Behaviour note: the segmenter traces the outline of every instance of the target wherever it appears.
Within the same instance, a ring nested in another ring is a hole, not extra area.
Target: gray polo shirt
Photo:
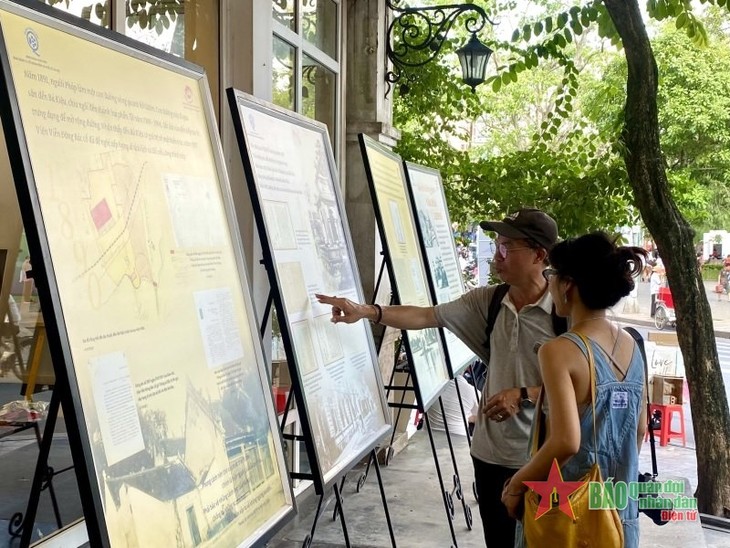
[[[551,317],[552,301],[550,293],[546,291],[537,303],[524,306],[518,314],[507,293],[504,298],[491,335],[491,357],[481,401],[483,406],[490,397],[505,389],[526,386],[540,386],[542,382],[538,365],[537,350],[541,344],[555,337]],[[521,409],[516,415],[502,422],[487,420],[483,412],[478,413],[471,448],[472,456],[484,462],[517,469],[529,461],[528,444],[534,409]],[[482,360],[486,359],[484,345],[489,303],[497,286],[475,288],[458,299],[435,307],[436,317],[440,325],[447,328],[468,345]]]

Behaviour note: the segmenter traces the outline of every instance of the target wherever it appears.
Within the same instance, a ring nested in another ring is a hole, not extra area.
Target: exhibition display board
[[[456,300],[466,292],[460,268],[441,176],[439,171],[410,162],[405,162],[409,193],[416,216],[416,225],[422,247],[421,251],[428,275],[429,286],[434,304],[440,304]],[[447,361],[451,377],[458,375],[475,359],[475,354],[458,338],[449,330],[443,329]]]
[[[363,158],[370,187],[385,258],[388,268],[396,304],[421,306],[432,306],[432,302],[417,235],[414,217],[408,193],[404,168],[401,158],[390,150],[367,136],[359,134]],[[419,406],[425,412],[438,397],[450,378],[446,365],[442,341],[436,328],[406,331],[406,350],[413,375]]]
[[[200,69],[149,50],[133,49],[131,41],[68,17],[37,2],[22,4],[0,1],[2,84],[0,88],[0,111],[58,384],[65,386],[63,405],[91,546],[262,546],[295,510],[243,260],[242,249],[206,78]]]
[[[312,475],[318,494],[340,477],[378,444],[391,430],[391,414],[385,398],[370,326],[365,322],[335,324],[331,322],[331,307],[318,302],[314,294],[335,295],[363,303],[364,298],[326,126],[264,102],[230,88],[228,95],[262,246],[262,251],[289,365],[297,407],[306,441]]]

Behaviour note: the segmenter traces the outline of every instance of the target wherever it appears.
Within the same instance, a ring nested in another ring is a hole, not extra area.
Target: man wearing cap
[[[317,295],[320,302],[332,305],[332,321],[350,323],[366,318],[397,329],[448,328],[466,344],[489,366],[473,437],[471,451],[475,469],[475,480],[487,548],[513,548],[516,521],[509,517],[501,500],[503,485],[528,459],[528,443],[534,407],[542,382],[538,365],[537,350],[541,344],[555,336],[551,315],[552,301],[542,272],[546,265],[548,251],[557,240],[557,226],[552,218],[538,209],[523,208],[499,221],[486,221],[479,224],[484,230],[496,232],[495,271],[510,288],[501,303],[490,337],[486,340],[487,317],[490,302],[498,286],[478,287],[454,301],[432,307],[420,307],[407,305],[380,307],[355,303],[347,299]]]

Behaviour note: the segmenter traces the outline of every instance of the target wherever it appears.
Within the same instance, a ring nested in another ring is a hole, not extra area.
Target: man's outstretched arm
[[[348,324],[365,319],[399,329],[406,329],[410,330],[439,327],[433,307],[422,307],[406,305],[387,306],[360,304],[345,298],[314,294],[320,303],[331,305],[332,309],[332,315],[331,322],[336,323],[343,322]]]

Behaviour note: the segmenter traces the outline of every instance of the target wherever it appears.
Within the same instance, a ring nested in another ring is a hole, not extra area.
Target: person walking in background
[[[318,301],[332,306],[332,322],[352,323],[366,318],[397,329],[419,329],[444,326],[457,336],[489,367],[472,440],[471,453],[475,469],[475,482],[487,548],[513,548],[517,521],[508,514],[501,500],[503,484],[528,460],[528,440],[534,412],[534,405],[542,383],[538,366],[536,348],[556,335],[553,320],[553,302],[542,273],[547,264],[548,252],[557,240],[557,225],[549,215],[537,209],[522,208],[500,221],[485,221],[479,224],[483,230],[497,232],[494,262],[497,275],[510,286],[477,287],[454,301],[433,307],[368,305],[355,303],[345,298],[317,295]],[[488,312],[499,287],[506,292],[500,293],[496,316],[491,319],[492,330],[487,338]]]
[[[652,268],[652,273],[649,280],[650,286],[651,303],[650,314],[652,318],[655,316],[656,308],[656,303],[660,289],[663,285],[663,278],[664,270],[662,266],[657,265]]]
[[[551,267],[544,271],[558,314],[570,318],[571,331],[541,346],[538,354],[544,389],[549,426],[545,440],[528,463],[519,470],[504,487],[502,500],[511,516],[519,517],[527,486],[523,482],[546,480],[555,458],[561,467],[564,481],[580,481],[597,461],[604,481],[612,477],[614,482],[635,482],[638,475],[638,457],[646,426],[646,415],[643,359],[633,337],[607,318],[607,311],[634,288],[634,277],[640,272],[644,250],[638,247],[618,247],[606,233],[598,232],[558,243],[549,254]],[[637,548],[639,543],[638,502],[630,498],[628,505],[618,511],[623,527],[625,548]],[[551,539],[546,538],[536,546],[550,546]],[[585,342],[590,345],[594,364],[588,358],[589,352]],[[590,383],[595,379],[595,392]]]
[[[432,405],[428,412],[429,421],[433,430],[444,431],[447,425],[450,435],[467,436],[467,431],[463,419],[467,417],[467,425],[470,433],[476,420],[476,414],[478,410],[478,401],[474,389],[462,375],[458,375],[453,382],[449,382],[441,395],[445,416],[441,412],[441,406],[437,404]],[[455,383],[459,384],[458,393]],[[458,400],[461,394],[461,401]]]
[[[719,273],[717,285],[718,301],[721,300],[721,296],[724,294],[728,296],[728,300],[730,301],[730,263],[726,263],[723,267]]]

